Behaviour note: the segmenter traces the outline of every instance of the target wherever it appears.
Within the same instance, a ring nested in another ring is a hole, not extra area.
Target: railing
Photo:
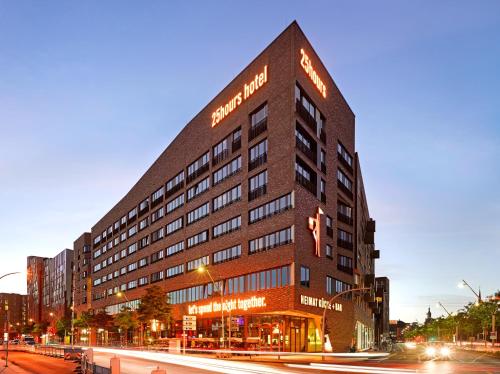
[[[250,161],[249,160],[248,170],[250,171],[266,163],[267,161],[267,152],[260,155],[256,158]]]
[[[162,196],[151,202],[151,208],[153,208],[162,203],[164,199],[164,198],[163,194]]]
[[[351,275],[353,274],[353,269],[354,268],[345,266],[338,264],[337,263],[337,268],[338,270]]]
[[[257,198],[266,194],[267,192],[267,185],[263,185],[251,191],[249,191],[248,196],[248,200],[251,201]]]
[[[232,148],[231,146],[232,152],[233,153],[240,149],[241,147],[241,138],[237,140],[232,142]]]
[[[353,172],[353,168],[340,153],[337,153],[339,162],[352,174]]]
[[[249,129],[249,141],[253,140],[255,138],[259,135],[267,130],[267,118],[265,118],[258,123],[253,126]]]
[[[225,149],[212,159],[212,165],[214,166],[216,165],[225,159],[226,159],[229,153],[228,149]]]
[[[343,249],[353,250],[353,243],[342,239],[337,239],[337,245],[340,247],[345,248]]]
[[[297,148],[312,161],[315,163],[316,163],[317,157],[316,153],[311,149],[306,146],[297,136],[296,139],[296,148]]]
[[[184,181],[181,181],[181,182],[172,187],[172,189],[168,191],[165,192],[165,194],[166,198],[170,197],[176,193],[177,191],[181,190],[184,186]]]
[[[209,170],[209,164],[207,161],[207,163],[203,165],[194,172],[188,175],[186,179],[186,184],[188,184],[193,181],[204,173]]]
[[[353,194],[352,191],[347,188],[343,183],[338,180],[337,183],[338,188],[351,199],[353,198]]]
[[[312,129],[315,134],[316,134],[317,128],[317,124],[316,120],[306,109],[302,104],[301,102],[297,101],[296,102],[296,111],[301,117],[304,120],[308,127]]]
[[[353,220],[352,217],[350,217],[340,212],[337,212],[337,217],[338,221],[342,222],[346,224],[351,225],[353,224]]]
[[[317,191],[316,190],[316,184],[313,183],[300,174],[301,173],[296,172],[296,181],[301,185],[307,189],[309,191],[315,195],[316,195]]]

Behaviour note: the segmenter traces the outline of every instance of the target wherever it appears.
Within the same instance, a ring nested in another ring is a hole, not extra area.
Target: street
[[[9,352],[8,356],[9,362],[29,373],[36,374],[47,374],[51,373],[58,374],[74,374],[74,371],[77,366],[74,362],[66,361],[61,358],[56,358],[34,354],[32,353],[15,350]],[[0,354],[0,358],[2,361],[0,367],[0,374],[4,368],[5,352],[1,350]]]

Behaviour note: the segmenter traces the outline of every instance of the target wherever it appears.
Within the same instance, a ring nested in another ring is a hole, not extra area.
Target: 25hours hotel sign
[[[261,72],[257,73],[252,81],[245,83],[241,89],[226,103],[224,105],[220,105],[211,115],[212,121],[211,126],[214,127],[217,125],[232,112],[238,107],[255,92],[263,86],[268,82],[268,65],[265,65]]]

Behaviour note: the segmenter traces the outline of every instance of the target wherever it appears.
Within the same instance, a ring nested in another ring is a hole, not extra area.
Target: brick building
[[[375,324],[375,338],[377,343],[380,343],[382,339],[386,339],[389,338],[389,331],[390,333],[389,324],[389,313],[390,297],[389,299],[390,285],[389,278],[385,277],[377,277],[375,280],[375,284],[376,300],[379,306],[379,308],[376,313]]]
[[[9,338],[19,337],[22,332],[23,328],[28,322],[27,315],[27,296],[18,294],[8,293],[0,293],[0,338],[3,338],[5,332],[9,331]]]
[[[353,288],[374,286],[375,260],[380,254],[374,248],[375,223],[369,214],[355,142],[355,117],[331,76],[295,21],[284,31],[191,120],[127,194],[92,227],[91,234],[77,240],[80,273],[77,284],[77,310],[103,309],[116,314],[124,304],[135,308],[148,285],[160,284],[174,308],[175,334],[180,335],[182,315],[197,315],[196,332],[190,332],[192,342],[218,342],[222,335],[236,345],[252,347],[290,351],[321,351],[321,316],[326,306],[328,337],[335,351],[344,351],[354,345],[361,350],[373,344],[375,299],[373,293],[348,295],[327,303],[335,294]],[[221,322],[221,307],[224,311],[224,331]],[[196,271],[202,264],[209,272]],[[90,256],[90,268],[82,262]],[[83,250],[90,243],[91,255]]]

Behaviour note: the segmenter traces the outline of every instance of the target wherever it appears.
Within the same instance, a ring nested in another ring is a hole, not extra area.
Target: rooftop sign
[[[326,99],[326,86],[321,79],[316,71],[313,67],[310,59],[303,49],[300,50],[301,56],[301,60],[300,64],[321,94]]]
[[[218,124],[247,99],[256,91],[264,85],[268,80],[268,76],[267,72],[269,66],[265,65],[263,71],[255,75],[254,79],[250,83],[245,83],[242,89],[235,95],[223,106],[221,105],[217,110],[212,113],[212,122],[211,126],[214,127]]]

